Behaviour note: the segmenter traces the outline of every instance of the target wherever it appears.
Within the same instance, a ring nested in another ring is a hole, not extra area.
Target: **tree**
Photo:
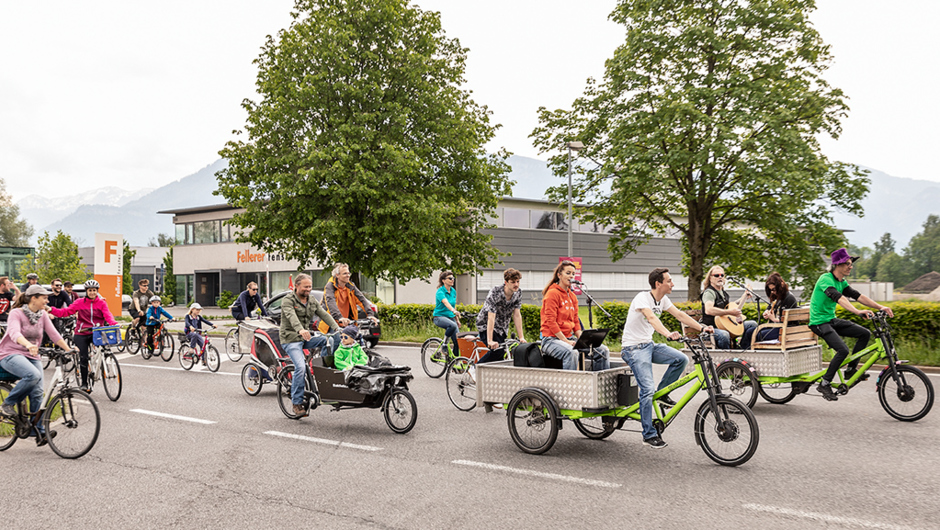
[[[860,258],[855,262],[852,274],[852,278],[867,278],[872,279],[875,275],[875,271],[870,267],[873,250],[869,247],[859,247],[849,243],[846,248],[851,256],[857,256]]]
[[[931,214],[923,224],[923,231],[912,237],[905,250],[905,256],[910,260],[912,268],[912,276],[915,278],[932,271],[940,271],[940,216]]]
[[[14,203],[11,196],[7,194],[5,181],[0,177],[0,246],[19,247],[24,247],[28,245],[28,240],[33,234],[33,228],[24,220],[19,218],[20,213],[19,206]]]
[[[176,301],[176,279],[173,270],[173,247],[172,245],[168,248],[167,252],[162,261],[165,267],[163,285],[163,295],[170,298],[170,299],[174,304]]]
[[[909,260],[892,251],[883,255],[880,259],[878,263],[876,275],[873,279],[880,282],[894,282],[895,286],[900,287],[908,284],[919,275],[913,273],[913,269]]]
[[[589,79],[583,96],[575,100],[570,111],[540,109],[540,126],[531,134],[542,153],[557,153],[549,160],[557,175],[566,172],[567,141],[582,141],[586,148],[580,152],[598,165],[581,168],[573,198],[587,207],[578,211],[583,220],[616,226],[608,248],[616,261],[653,236],[676,232],[682,237],[684,272],[689,276],[689,298],[697,300],[705,267],[713,263],[725,265],[732,274],[756,278],[776,269],[810,286],[825,265],[823,257],[844,244],[843,235],[832,226],[831,210],[837,208],[861,215],[860,200],[868,190],[868,179],[857,167],[829,161],[820,151],[817,135],[839,136],[841,119],[848,110],[840,90],[830,87],[821,75],[831,60],[829,50],[806,16],[816,8],[814,0],[766,0],[754,3],[729,0],[622,0],[610,17],[626,27],[626,41],[607,62],[603,83]],[[555,187],[552,198],[560,199],[563,191]]]
[[[148,242],[148,246],[153,247],[169,247],[173,246],[176,242],[175,237],[163,233],[159,233],[155,238],[151,238]]]
[[[219,153],[230,161],[228,168],[218,173],[219,193],[232,205],[246,209],[230,222],[244,229],[237,240],[300,262],[303,269],[314,260],[322,264],[346,261],[352,270],[377,278],[425,278],[441,267],[464,273],[486,267],[497,261],[500,252],[488,243],[491,237],[481,233],[501,196],[509,194],[507,152],[488,155],[483,146],[496,134],[485,106],[477,105],[463,88],[466,50],[443,34],[439,14],[409,6],[406,0],[296,0],[291,26],[266,42],[257,60],[259,102],[246,100],[248,141],[230,141]]]
[[[23,277],[32,272],[39,274],[39,283],[49,283],[56,278],[75,283],[83,282],[90,276],[78,253],[78,246],[68,235],[59,230],[54,238],[50,236],[47,230],[39,237],[35,255],[29,254],[19,267],[19,276]]]
[[[122,289],[122,293],[128,295],[132,295],[135,289],[135,288],[131,271],[132,261],[136,254],[136,250],[132,250],[125,239],[123,242],[123,268]]]

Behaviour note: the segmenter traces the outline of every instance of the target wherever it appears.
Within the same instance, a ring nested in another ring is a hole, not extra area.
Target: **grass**
[[[924,366],[940,366],[940,357],[937,353],[940,348],[940,341],[920,340],[922,341],[904,340],[899,340],[895,339],[895,346],[899,359],[910,361],[910,364]],[[832,358],[834,353],[824,342],[820,341],[822,348],[823,360],[829,362]],[[855,343],[855,339],[847,339],[846,343],[851,353]],[[870,356],[865,356],[859,363],[864,363]],[[869,343],[869,347],[874,343],[874,336]]]

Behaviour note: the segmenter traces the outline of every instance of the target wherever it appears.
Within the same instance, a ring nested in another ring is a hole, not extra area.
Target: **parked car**
[[[285,296],[291,291],[286,290],[274,295],[264,302],[264,306],[270,317],[279,324],[281,317],[281,305]],[[378,344],[381,334],[381,323],[371,325],[368,330],[362,329],[366,334],[366,339],[373,348]],[[312,291],[311,294],[318,303],[322,303],[323,291]],[[378,310],[377,306],[370,301],[369,303],[372,310],[377,314]],[[313,323],[314,328],[319,323],[319,319],[315,319]],[[360,318],[366,318],[366,314],[359,314]]]

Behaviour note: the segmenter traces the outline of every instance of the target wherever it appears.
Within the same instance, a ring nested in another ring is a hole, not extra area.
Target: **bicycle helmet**
[[[99,289],[100,287],[100,283],[93,279],[89,279],[91,280],[87,280],[84,284],[85,289]]]

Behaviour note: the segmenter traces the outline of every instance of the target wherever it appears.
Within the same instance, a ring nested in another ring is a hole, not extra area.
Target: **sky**
[[[166,0],[156,3],[98,0],[91,2],[0,2],[0,175],[15,201],[33,193],[54,197],[110,185],[130,190],[163,185],[195,172],[216,160],[220,149],[246,121],[241,101],[254,98],[255,60],[266,37],[289,25],[293,0]],[[935,95],[940,82],[940,33],[933,28],[940,17],[940,3],[933,0],[818,0],[818,9],[809,16],[836,57],[825,78],[848,94],[851,111],[838,141],[822,139],[823,152],[832,159],[859,164],[900,177],[940,181],[934,158],[936,123],[940,122],[940,103]],[[624,39],[623,28],[607,20],[615,0],[558,1],[554,0],[415,0],[422,9],[440,11],[445,32],[469,49],[466,79],[475,101],[491,108],[493,121],[502,125],[489,149],[505,148],[514,154],[545,159],[532,145],[529,135],[537,125],[537,107],[566,108],[582,93],[587,77],[603,78],[604,62]]]

